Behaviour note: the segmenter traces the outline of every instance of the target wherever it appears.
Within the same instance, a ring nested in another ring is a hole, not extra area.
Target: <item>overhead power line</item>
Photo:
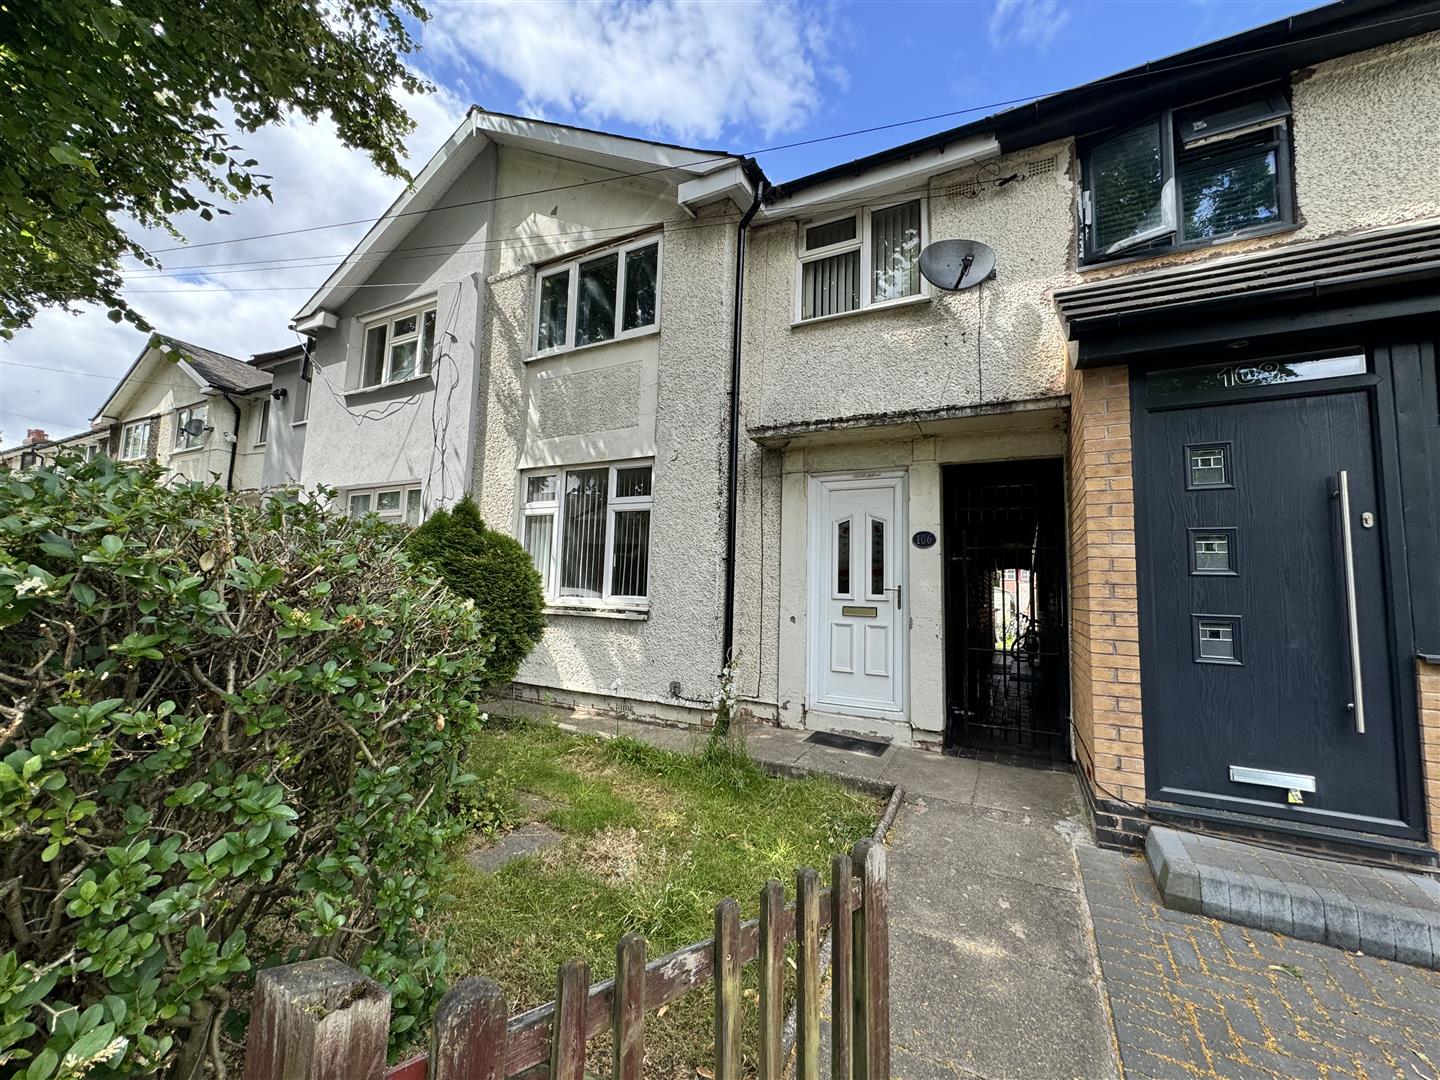
[[[566,191],[738,158],[751,157],[924,123],[1032,102],[1071,88],[1030,94],[968,107],[740,152],[701,157],[684,165],[666,166],[630,172],[617,172],[612,176],[449,204],[445,206],[412,210],[219,240],[149,249],[150,254],[235,244],[375,223],[447,210],[495,203],[511,199]],[[1189,62],[1105,77],[1094,82],[1110,85],[1242,58],[1314,41],[1351,35],[1357,31],[1422,20],[1440,14],[1440,7],[1414,14],[1355,25],[1342,30],[1324,32],[1305,37]]]

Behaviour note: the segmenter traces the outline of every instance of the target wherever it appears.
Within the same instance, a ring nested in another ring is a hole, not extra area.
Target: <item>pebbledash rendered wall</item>
[[[494,148],[482,150],[394,252],[382,260],[339,311],[339,325],[316,336],[300,483],[306,490],[319,485],[341,489],[387,484],[420,484],[426,510],[456,502],[466,490],[469,472],[477,358],[475,344],[477,320],[481,319],[479,285],[488,256],[489,220],[473,206],[494,190]],[[437,310],[436,360],[430,375],[371,389],[361,389],[365,315],[434,296]]]
[[[907,730],[885,721],[826,719],[826,723],[924,745],[939,745],[944,716],[942,546],[919,551],[908,543],[908,534],[923,529],[941,533],[941,467],[960,462],[1065,456],[1066,344],[1050,296],[1054,289],[1073,280],[1073,163],[1069,143],[1053,143],[936,177],[926,187],[930,239],[981,239],[997,250],[997,277],[981,287],[954,294],[935,292],[919,302],[794,325],[794,298],[799,222],[785,220],[757,228],[751,235],[745,282],[743,420],[746,429],[814,425],[782,447],[765,449],[748,439],[742,444],[741,519],[737,616],[737,688],[752,712],[794,727],[805,723],[808,640],[808,475],[831,472],[901,468],[907,474]],[[833,422],[869,416],[869,426],[824,432]],[[1027,178],[1001,188],[982,181],[1018,171]],[[955,418],[934,419],[936,411],[953,411]]]
[[[703,719],[718,688],[721,630],[725,438],[736,214],[731,207],[705,208],[693,219],[676,205],[673,188],[640,179],[499,201],[494,235],[524,241],[503,246],[488,267],[482,284],[486,309],[475,430],[474,491],[488,523],[519,535],[519,478],[524,468],[654,457],[649,609],[644,615],[551,610],[543,640],[522,667],[514,693],[553,705],[587,707],[693,723]],[[614,237],[649,222],[660,223],[662,242],[658,333],[533,359],[535,265],[596,245],[596,239],[568,240],[579,233]],[[595,170],[515,148],[499,150],[498,194],[577,184],[599,175]]]

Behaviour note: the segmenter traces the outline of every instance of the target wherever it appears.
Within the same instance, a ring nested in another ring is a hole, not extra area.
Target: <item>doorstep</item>
[[[1145,844],[1146,857],[1166,907],[1440,971],[1440,881],[1431,876],[1386,868],[1362,866],[1262,848],[1222,838],[1157,826],[1150,828]]]

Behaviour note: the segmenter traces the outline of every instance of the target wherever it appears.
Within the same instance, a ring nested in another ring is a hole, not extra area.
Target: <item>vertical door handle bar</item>
[[[896,594],[896,604],[897,610],[901,609],[903,605],[902,601],[903,597],[903,586],[898,586],[887,587],[886,591],[894,591]]]
[[[1356,733],[1365,734],[1364,698],[1361,665],[1360,635],[1358,621],[1350,504],[1347,471],[1342,469],[1338,474],[1338,492],[1344,565],[1346,611],[1347,617],[1353,702],[1348,706],[1353,713]]]

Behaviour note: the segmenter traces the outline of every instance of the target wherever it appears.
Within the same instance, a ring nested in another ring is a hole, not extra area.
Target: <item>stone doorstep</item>
[[[1157,826],[1150,829],[1145,842],[1146,858],[1164,902],[1169,908],[1440,971],[1440,883],[1425,875],[1394,870],[1336,863],[1314,857],[1259,848],[1234,841]]]

